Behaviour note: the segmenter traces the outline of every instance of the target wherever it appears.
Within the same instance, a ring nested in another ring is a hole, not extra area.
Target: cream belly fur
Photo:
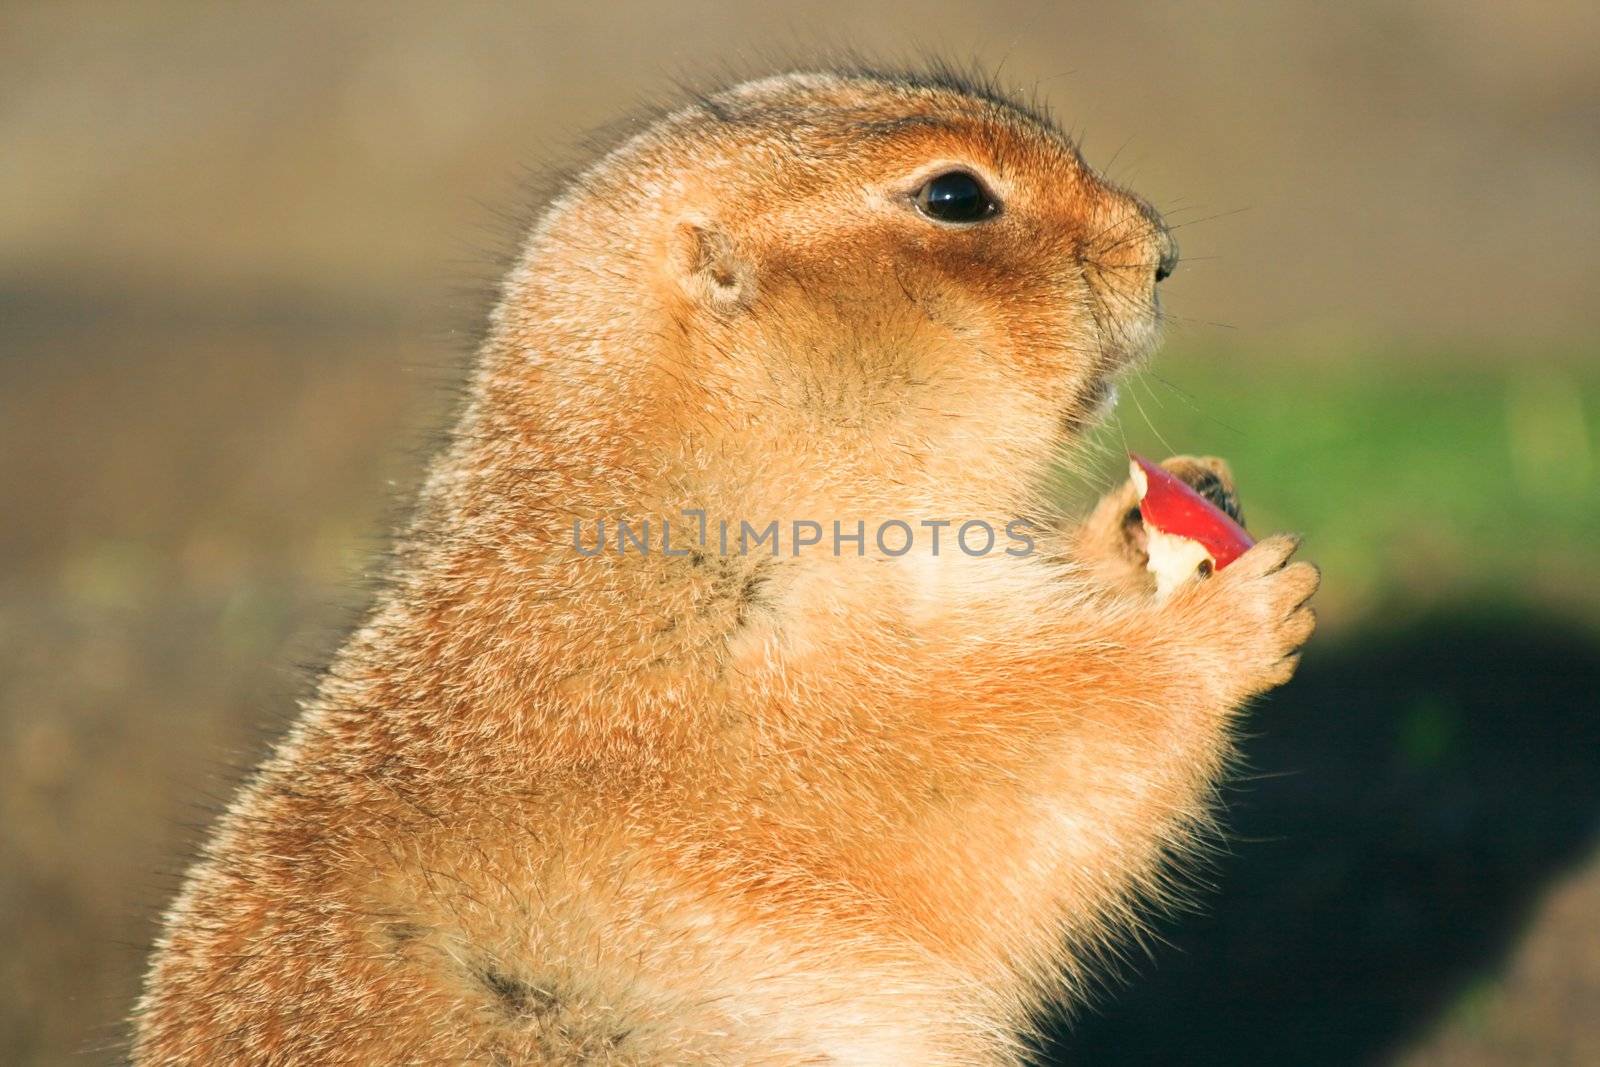
[[[1173,888],[1173,866],[1205,836],[1238,707],[1288,678],[1313,627],[1314,567],[1291,561],[1295,540],[1269,537],[1217,575],[1158,600],[1131,523],[1132,488],[1117,488],[1081,523],[1054,517],[1040,487],[1159,332],[1157,284],[1174,267],[1175,246],[1149,205],[1098,177],[1044,114],[957,77],[840,71],[789,75],[733,87],[664,117],[599,162],[549,207],[505,281],[455,434],[434,463],[372,614],[335,657],[292,732],[230,806],[168,915],[135,1018],[134,1061],[143,1064],[1005,1064],[1025,1060],[1027,1022],[1046,1000],[1081,996],[1107,944]],[[863,552],[576,552],[572,531],[679,518],[687,509],[715,518],[856,523],[1023,522],[1036,550],[1022,556]],[[1180,458],[1168,466],[1190,481],[1221,467]]]

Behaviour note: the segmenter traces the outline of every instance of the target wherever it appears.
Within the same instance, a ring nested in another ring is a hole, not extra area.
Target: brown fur
[[[675,518],[687,507],[734,519],[989,519],[1038,514],[1045,469],[1093,417],[1112,377],[1150,347],[1157,328],[1154,268],[1169,239],[1148,206],[1095,176],[1060,132],[1029,111],[945,80],[816,74],[753,82],[671,115],[603,159],[550,208],[506,280],[457,433],[433,467],[385,593],[334,662],[296,727],[229,810],[169,915],[135,1022],[141,1064],[450,1063],[998,1064],[1022,1058],[1018,1030],[1052,990],[1082,989],[1099,948],[1164,888],[1164,864],[1202,832],[1238,705],[1287,679],[1312,626],[1313,567],[1288,561],[1295,542],[1270,538],[1220,575],[1155,604],[1123,519],[1133,499],[1123,487],[1079,530],[1045,536],[1033,557],[879,556],[788,555],[578,555],[572,521]],[[1005,203],[1000,216],[970,228],[931,223],[909,203],[921,180],[953,163],[984,174]]]

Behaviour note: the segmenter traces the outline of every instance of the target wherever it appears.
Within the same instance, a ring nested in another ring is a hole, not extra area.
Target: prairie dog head
[[[1024,498],[1054,453],[1104,405],[1116,374],[1152,347],[1160,326],[1157,285],[1175,265],[1175,245],[1149,205],[1095,175],[1061,131],[1026,108],[951,79],[820,73],[787,75],[744,84],[671,114],[603,159],[551,208],[507,280],[479,379],[479,411],[521,440],[588,449],[584,460],[626,480],[647,470],[712,497],[749,502],[765,486],[784,499],[829,505],[1011,507]]]

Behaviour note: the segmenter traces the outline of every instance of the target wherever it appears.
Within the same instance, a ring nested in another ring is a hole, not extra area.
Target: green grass
[[[1294,530],[1307,535],[1306,553],[1326,570],[1324,606],[1341,620],[1354,614],[1416,610],[1456,600],[1534,602],[1600,620],[1600,363],[1591,351],[1492,361],[1400,349],[1294,355],[1273,360],[1172,347],[1125,387],[1117,414],[1098,439],[1113,454],[1127,446],[1155,457],[1178,452],[1221,455],[1234,466],[1252,531]]]

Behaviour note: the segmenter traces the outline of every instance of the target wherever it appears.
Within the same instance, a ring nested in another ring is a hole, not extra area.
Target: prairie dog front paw
[[[1301,541],[1292,535],[1276,535],[1257,544],[1215,576],[1177,591],[1169,604],[1202,643],[1204,659],[1231,700],[1245,699],[1286,683],[1297,668],[1301,650],[1315,630],[1316,616],[1308,602],[1320,584],[1320,571],[1313,563],[1291,560]]]

